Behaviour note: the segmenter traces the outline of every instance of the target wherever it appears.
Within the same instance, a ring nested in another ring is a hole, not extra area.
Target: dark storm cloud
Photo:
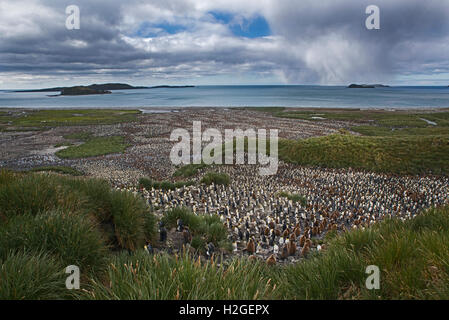
[[[311,1],[307,0],[257,1],[201,1],[187,0],[121,1],[111,0],[93,1],[8,0],[0,2],[0,82],[32,83],[33,78],[44,75],[54,80],[64,76],[73,78],[89,76],[95,82],[96,76],[113,77],[119,75],[124,78],[148,80],[174,76],[187,82],[194,76],[230,75],[269,74],[288,83],[332,83],[393,81],[397,77],[413,74],[435,75],[449,73],[448,57],[449,53],[449,1],[443,0],[420,1],[416,0],[355,0],[339,1],[331,0]],[[237,37],[227,24],[211,17],[211,11],[224,12],[232,18],[234,24],[262,15],[269,24],[271,35],[267,37]],[[65,7],[74,4],[81,8],[81,30],[67,30],[65,26]],[[379,6],[381,13],[381,30],[367,30],[365,26],[365,8],[372,4]],[[152,28],[159,30],[151,39],[137,36],[144,26],[146,33],[152,35]],[[176,32],[164,32],[163,27],[172,25],[179,26]]]

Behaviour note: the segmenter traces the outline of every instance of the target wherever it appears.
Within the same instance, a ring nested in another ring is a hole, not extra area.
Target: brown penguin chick
[[[269,226],[270,229],[274,229],[275,228],[275,224],[274,221],[270,221]]]
[[[251,261],[257,261],[257,257],[255,255],[251,255],[248,259]]]
[[[318,229],[316,226],[312,228],[312,235],[315,236],[318,234]]]
[[[288,243],[288,245],[289,255],[292,256],[296,254],[296,252],[297,248],[296,243],[291,241],[291,242]]]
[[[305,235],[302,235],[299,240],[299,244],[302,248],[304,246],[306,238]]]
[[[279,237],[281,236],[281,231],[279,229],[275,229],[275,235]]]
[[[296,237],[295,233],[292,233],[289,238],[290,241],[292,242],[296,241]]]
[[[282,234],[284,238],[288,238],[289,234],[289,232],[288,228],[285,230],[284,230],[283,234]]]
[[[185,228],[183,231],[183,235],[184,243],[187,244],[187,243],[191,243],[192,239],[192,236],[189,230],[187,229],[189,228]]]
[[[304,246],[301,251],[301,256],[304,257],[308,254],[310,250],[310,241],[311,240],[307,239],[308,241],[305,242]]]
[[[300,228],[298,227],[296,227],[294,231],[294,234],[297,236],[295,237],[299,237],[301,232]]]
[[[255,252],[255,245],[253,239],[250,239],[247,245],[246,250],[249,254],[254,254]]]
[[[276,264],[276,258],[274,254],[272,254],[266,261],[266,262],[268,266],[272,266]]]
[[[308,235],[308,234],[310,230],[309,226],[308,228],[307,226],[304,231],[304,234],[307,235]]]
[[[281,252],[281,259],[285,259],[288,258],[289,254],[289,251],[287,245],[284,245]]]

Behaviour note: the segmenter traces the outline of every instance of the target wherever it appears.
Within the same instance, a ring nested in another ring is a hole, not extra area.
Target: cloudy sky
[[[36,88],[60,85],[88,84],[113,81],[142,85],[173,84],[347,84],[352,82],[427,85],[449,85],[449,0],[192,0],[57,0],[0,0],[0,89],[13,88]],[[380,9],[380,30],[366,30],[365,23],[367,16],[365,10],[368,5],[377,5]],[[77,5],[80,9],[80,30],[67,30],[65,8],[70,5]]]

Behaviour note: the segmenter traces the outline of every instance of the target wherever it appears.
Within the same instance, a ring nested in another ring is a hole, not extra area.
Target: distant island
[[[60,92],[61,96],[85,95],[100,94],[110,94],[112,90],[152,89],[163,88],[190,88],[195,87],[190,85],[180,86],[176,86],[164,85],[148,87],[142,86],[132,86],[128,84],[116,83],[108,83],[104,84],[94,84],[87,86],[58,87],[50,88],[27,90],[19,90],[14,92],[23,92],[21,93],[30,92]],[[59,96],[58,94],[53,96]]]
[[[376,84],[351,84],[346,88],[376,88],[389,87],[388,85]]]

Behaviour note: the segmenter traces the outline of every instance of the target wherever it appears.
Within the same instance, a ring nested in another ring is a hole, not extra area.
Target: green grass
[[[61,126],[99,125],[111,124],[135,121],[137,116],[142,112],[135,110],[89,109],[82,109],[80,110],[41,110],[18,112],[11,115],[7,114],[0,114],[0,128],[5,129],[23,130],[36,129],[42,129]]]
[[[70,175],[75,176],[80,176],[84,175],[84,173],[74,168],[65,166],[44,166],[42,167],[36,167],[29,170],[29,171],[34,172],[48,172],[48,171],[57,173]]]
[[[307,200],[304,196],[297,194],[292,194],[287,192],[281,191],[283,192],[279,192],[278,196],[287,198],[288,199],[293,201],[294,202],[301,202],[299,203],[303,206],[306,206],[307,202]]]
[[[327,236],[322,241],[326,247],[320,252],[311,252],[307,258],[293,265],[268,267],[263,261],[252,261],[245,258],[236,258],[217,263],[210,261],[199,261],[197,255],[187,251],[181,256],[169,256],[165,254],[149,255],[141,246],[155,236],[156,217],[151,214],[142,199],[131,194],[111,190],[106,181],[48,174],[22,173],[0,170],[0,299],[271,299],[449,299],[449,206],[427,210],[410,220],[389,219],[370,227]],[[226,229],[217,215],[196,215],[186,208],[177,208],[164,213],[163,220],[170,229],[180,217],[191,230],[193,237],[192,246],[200,250],[210,241],[222,248],[229,246]],[[81,266],[82,277],[81,286],[84,290],[75,292],[66,290],[64,269],[69,263]],[[380,289],[371,291],[365,287],[366,277],[365,270],[368,265],[377,265],[380,270]]]
[[[445,111],[433,112],[429,113],[425,112],[405,111],[370,110],[346,109],[317,109],[293,110],[286,108],[249,108],[258,111],[263,111],[271,113],[277,117],[308,120],[319,122],[325,122],[329,120],[352,121],[368,123],[372,123],[379,126],[389,127],[404,128],[431,127],[424,119],[436,122],[438,126],[449,127],[449,112]]]
[[[7,299],[57,299],[74,298],[79,292],[71,295],[65,287],[65,277],[60,279],[60,273],[67,265],[78,265],[82,271],[82,286],[86,287],[93,276],[103,277],[108,262],[115,252],[126,249],[129,253],[141,248],[144,244],[155,239],[156,231],[156,217],[152,214],[143,199],[130,193],[112,190],[105,180],[77,178],[46,173],[14,172],[1,169],[0,177],[0,297]],[[29,279],[34,275],[36,279],[43,282],[38,285]],[[60,289],[61,283],[64,288],[63,293]]]
[[[0,228],[1,239],[0,242],[0,257],[5,258],[10,251],[19,252],[25,250],[32,252],[45,252],[50,253],[58,259],[63,266],[74,265],[79,266],[84,272],[97,271],[101,269],[105,261],[107,251],[102,234],[96,229],[96,224],[80,214],[71,214],[62,210],[54,210],[56,211],[43,212],[36,215],[20,215],[10,218],[7,224]]]
[[[56,152],[57,156],[64,159],[74,159],[92,157],[110,154],[115,153],[120,153],[124,152],[129,145],[125,141],[124,137],[118,136],[113,136],[109,137],[96,137],[88,139],[85,143],[77,146],[71,146],[63,150]]]
[[[199,170],[205,168],[209,166],[201,162],[201,164],[191,164],[183,166],[179,168],[174,172],[173,176],[176,177],[182,177],[186,178],[191,177],[198,173]]]
[[[228,185],[230,182],[230,176],[225,173],[207,172],[203,177],[200,182],[209,185],[213,183],[217,185]]]
[[[260,263],[251,262],[246,259],[234,260],[226,265],[219,265],[210,262],[202,263],[188,255],[183,255],[179,257],[171,257],[165,254],[151,256],[142,251],[130,257],[122,254],[112,261],[107,274],[111,285],[105,285],[99,280],[95,281],[92,289],[86,293],[85,298],[90,299],[138,299],[187,300],[191,299],[212,300],[232,299],[243,300],[271,298],[276,295],[277,289],[269,277],[266,266]]]
[[[353,168],[379,172],[410,174],[420,174],[424,173],[445,174],[449,173],[449,138],[444,136],[412,136],[390,137],[365,137],[337,134],[328,136],[295,141],[279,140],[279,156],[282,160],[300,165],[329,167],[334,168]]]
[[[348,126],[340,131],[340,135],[335,134],[325,137],[317,137],[295,141],[280,140],[279,156],[282,160],[302,165],[338,168],[353,168],[378,172],[410,174],[421,174],[425,173],[440,174],[447,174],[449,170],[449,112],[445,111],[432,112],[340,109],[315,109],[293,110],[286,108],[250,108],[251,110],[268,112],[278,117],[308,120],[324,123],[333,120],[348,121]],[[363,136],[350,136],[349,130],[362,134]],[[436,126],[427,123],[424,119],[435,122]],[[313,119],[320,116],[325,119]]]
[[[449,299],[449,252],[446,244],[449,239],[449,207],[439,209],[432,209],[409,221],[393,220],[388,220],[365,230],[354,230],[333,238],[328,244],[329,248],[323,254],[315,255],[303,263],[287,267],[279,277],[285,283],[282,287],[284,295],[297,299]],[[369,291],[365,286],[366,277],[365,270],[368,265],[377,265],[380,269],[380,290]]]
[[[162,220],[167,226],[171,228],[176,226],[177,219],[181,219],[184,225],[189,227],[193,235],[201,238],[205,242],[213,242],[217,247],[220,242],[226,239],[227,231],[217,215],[197,215],[188,209],[186,208],[175,208],[164,213]]]
[[[70,291],[65,288],[65,278],[68,276],[64,274],[64,266],[58,261],[50,255],[42,252],[32,254],[23,251],[15,253],[9,253],[6,258],[0,261],[0,300],[44,300],[65,299],[70,298]]]

